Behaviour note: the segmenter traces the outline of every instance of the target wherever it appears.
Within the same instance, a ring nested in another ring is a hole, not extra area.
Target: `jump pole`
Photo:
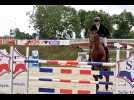
[[[11,71],[10,75],[11,79],[11,94],[13,94],[13,61],[14,49],[14,41],[10,41],[9,43],[10,47],[10,58],[11,56],[10,61],[10,67]]]

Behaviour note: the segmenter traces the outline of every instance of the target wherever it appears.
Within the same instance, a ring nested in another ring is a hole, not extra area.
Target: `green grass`
[[[76,47],[78,46],[34,46],[30,47],[30,56],[31,54],[32,49],[36,49],[39,50],[40,59],[44,59],[49,60],[47,59],[52,60],[76,60],[78,55],[78,52],[82,52],[83,51],[79,48]],[[26,47],[24,46],[15,46],[18,50],[19,52],[25,56],[26,52]],[[110,53],[110,57],[111,59],[109,60],[115,62],[116,56],[116,52],[112,51]],[[126,55],[126,53],[122,51],[120,53],[120,59],[125,59]],[[0,48],[4,48],[7,49],[8,53],[9,51],[9,46],[5,45],[1,46],[0,47]]]
[[[79,51],[80,53],[81,49],[80,49],[75,46],[76,47],[72,46],[32,46],[34,47],[30,47],[30,54],[31,56],[31,52],[34,48],[35,49],[39,50],[40,59],[44,59],[57,60],[55,59],[62,60],[75,60],[77,58],[78,54]],[[19,52],[25,56],[26,54],[26,47],[24,46],[15,46]],[[7,49],[8,53],[9,51],[9,47],[6,45],[2,45],[4,46],[0,46],[1,49],[5,49],[3,48]]]
[[[116,60],[116,52],[114,51],[110,51],[110,61],[115,62]],[[124,51],[120,51],[120,59],[126,59],[126,52]]]

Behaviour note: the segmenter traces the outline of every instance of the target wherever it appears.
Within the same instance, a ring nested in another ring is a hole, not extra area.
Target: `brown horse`
[[[108,48],[104,46],[105,45],[101,43],[100,38],[96,31],[91,31],[89,34],[90,47],[90,51],[89,55],[90,61],[95,62],[108,62],[109,55]],[[92,69],[94,70],[105,71],[103,70],[108,71],[109,70],[108,67],[99,66],[101,67],[93,65]],[[96,82],[97,80],[98,82],[98,78],[101,79],[104,77],[101,75],[93,75],[93,76]],[[99,89],[99,84],[96,84],[96,91],[100,90]],[[106,82],[109,82],[109,76],[105,76],[106,80]],[[108,84],[105,85],[106,91],[108,90]]]

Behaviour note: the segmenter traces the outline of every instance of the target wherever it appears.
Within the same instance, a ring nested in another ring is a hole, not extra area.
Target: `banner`
[[[123,61],[119,61],[118,64],[118,74],[119,82],[116,83],[119,83],[117,87],[119,95],[120,94],[134,94],[134,54],[132,55],[127,59]]]
[[[70,40],[36,40],[32,39],[34,40],[17,40],[17,45],[26,45],[27,44],[36,46],[37,45],[43,46],[48,45],[70,45]]]
[[[28,68],[27,68],[25,63],[20,62],[16,62],[14,63],[13,64],[13,93],[16,94],[27,94],[27,86],[28,88],[27,84],[28,86],[27,81],[28,81],[27,78],[28,80],[27,76],[28,72]],[[14,50],[13,56],[13,60],[18,59],[26,59],[26,57],[22,55],[18,52],[16,48]]]
[[[12,76],[11,69],[10,60],[11,60],[9,55],[6,55],[2,52],[0,52],[0,93],[7,94],[11,94],[12,80]],[[27,92],[27,69],[25,63],[15,62],[17,63],[13,63],[13,93],[16,94],[26,94]],[[14,56],[13,54],[13,59],[27,59],[19,53],[15,48],[13,52]]]
[[[10,63],[10,59],[9,55],[6,55],[2,53],[4,52],[0,52],[0,93],[2,94],[6,94],[4,93],[10,94],[11,92],[11,77],[9,76],[11,76],[10,72],[10,68],[9,63]]]

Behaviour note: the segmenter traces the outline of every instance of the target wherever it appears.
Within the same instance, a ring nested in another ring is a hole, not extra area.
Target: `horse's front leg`
[[[93,77],[95,81],[98,81],[99,78],[97,74],[96,76],[94,73]],[[96,84],[96,93],[99,89],[99,84]],[[92,65],[92,70],[97,70],[96,66]]]
[[[98,81],[98,76],[97,75],[93,75],[95,81]],[[99,89],[99,84],[96,84],[96,93]]]
[[[109,76],[104,77],[106,78],[106,82],[109,82]],[[106,84],[105,87],[106,91],[108,91],[108,84]]]
[[[109,76],[105,76],[106,83],[107,82],[109,82]],[[108,71],[109,70],[107,65],[104,69],[104,71]],[[105,87],[106,91],[108,91],[108,84],[106,84]]]

